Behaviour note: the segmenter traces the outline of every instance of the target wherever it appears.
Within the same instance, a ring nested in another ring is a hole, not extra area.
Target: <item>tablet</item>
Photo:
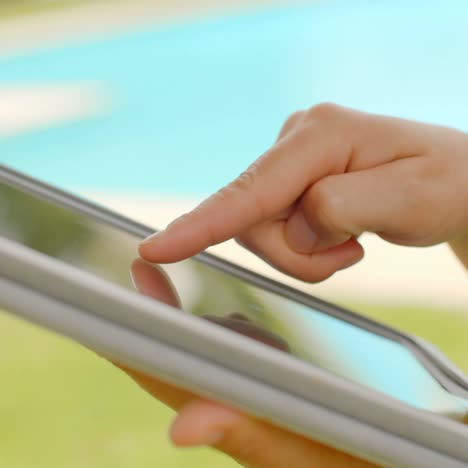
[[[468,464],[468,428],[465,424],[468,410],[468,381],[462,373],[429,344],[352,312],[310,296],[207,253],[170,265],[152,265],[138,258],[137,244],[155,230],[0,165],[0,307],[73,339],[111,359],[210,398],[232,405],[250,414],[373,462],[388,466],[439,467],[460,467]]]

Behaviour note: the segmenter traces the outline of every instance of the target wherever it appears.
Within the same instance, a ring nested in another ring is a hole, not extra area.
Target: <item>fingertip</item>
[[[168,435],[170,440],[174,446],[179,447],[189,447],[196,446],[197,444],[193,437],[187,425],[183,416],[181,418],[182,412],[180,412],[173,421],[169,429]]]
[[[170,263],[180,261],[192,256],[200,252],[210,245],[207,235],[204,229],[204,225],[200,225],[194,217],[191,213],[183,215],[171,222],[166,228],[151,235],[142,241],[138,248],[138,253],[144,260],[155,263]]]
[[[339,271],[346,269],[359,262],[364,257],[364,250],[360,243],[354,237],[345,242],[322,252],[315,253],[308,255],[309,264],[305,263],[302,267],[297,266],[295,271],[286,272],[304,281],[314,283],[324,281]]]
[[[185,241],[184,236],[173,230],[169,233],[167,228],[166,230],[157,232],[142,241],[138,247],[138,253],[143,260],[154,263],[167,263],[179,261],[191,255],[191,251],[186,248],[189,247]]]
[[[184,421],[181,422],[177,417],[169,432],[169,438],[173,445],[180,448],[184,448],[205,446],[209,446],[213,447],[219,444],[225,436],[224,432],[215,428],[211,429],[207,428],[201,433],[197,435],[184,426]]]
[[[182,408],[174,420],[169,430],[169,437],[172,443],[178,447],[215,446],[219,444],[224,439],[225,435],[237,422],[242,416],[235,411],[212,402],[201,400],[193,400]]]
[[[343,270],[352,266],[361,261],[364,256],[364,250],[362,246],[355,238],[352,238],[347,241],[329,250],[330,254],[336,256],[337,263],[336,267],[336,271]]]
[[[138,252],[139,256],[145,260],[150,261],[156,261],[153,259],[154,255],[154,242],[152,236],[150,236],[141,243],[139,244],[138,248]]]

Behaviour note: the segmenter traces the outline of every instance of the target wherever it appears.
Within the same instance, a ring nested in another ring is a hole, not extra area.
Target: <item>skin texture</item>
[[[318,282],[362,259],[364,252],[357,239],[364,232],[372,232],[395,244],[421,247],[448,242],[468,269],[468,136],[456,130],[381,116],[367,114],[329,104],[322,104],[291,116],[285,124],[276,143],[233,182],[219,191],[194,210],[171,223],[166,230],[147,240],[140,246],[140,256],[148,261],[160,263],[179,261],[213,245],[234,237],[241,244],[281,271],[307,282]],[[216,403],[210,402],[137,373],[128,371],[150,393],[179,412],[169,434],[177,446],[212,445],[249,467],[335,467],[370,466],[365,462],[250,417]]]

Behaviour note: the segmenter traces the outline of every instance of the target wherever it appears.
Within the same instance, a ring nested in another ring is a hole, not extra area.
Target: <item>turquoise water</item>
[[[271,144],[288,114],[321,101],[332,101],[362,109],[454,126],[468,130],[468,4],[466,0],[361,1],[341,0],[308,5],[256,11],[231,17],[218,17],[192,23],[156,25],[138,30],[46,49],[0,61],[0,84],[71,83],[89,82],[101,85],[108,91],[113,105],[107,112],[89,119],[5,139],[0,142],[0,161],[64,187],[157,193],[204,194],[212,191],[235,176]]]

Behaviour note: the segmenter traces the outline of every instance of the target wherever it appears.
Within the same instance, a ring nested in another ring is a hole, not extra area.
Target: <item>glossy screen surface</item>
[[[0,182],[0,235],[125,287],[170,304],[184,311],[195,315],[299,358],[342,377],[372,388],[414,406],[461,420],[465,417],[468,407],[465,401],[447,392],[408,349],[397,342],[373,333],[327,314],[252,285],[238,278],[193,259],[162,266],[150,265],[137,258],[138,238],[118,229],[12,187]]]

